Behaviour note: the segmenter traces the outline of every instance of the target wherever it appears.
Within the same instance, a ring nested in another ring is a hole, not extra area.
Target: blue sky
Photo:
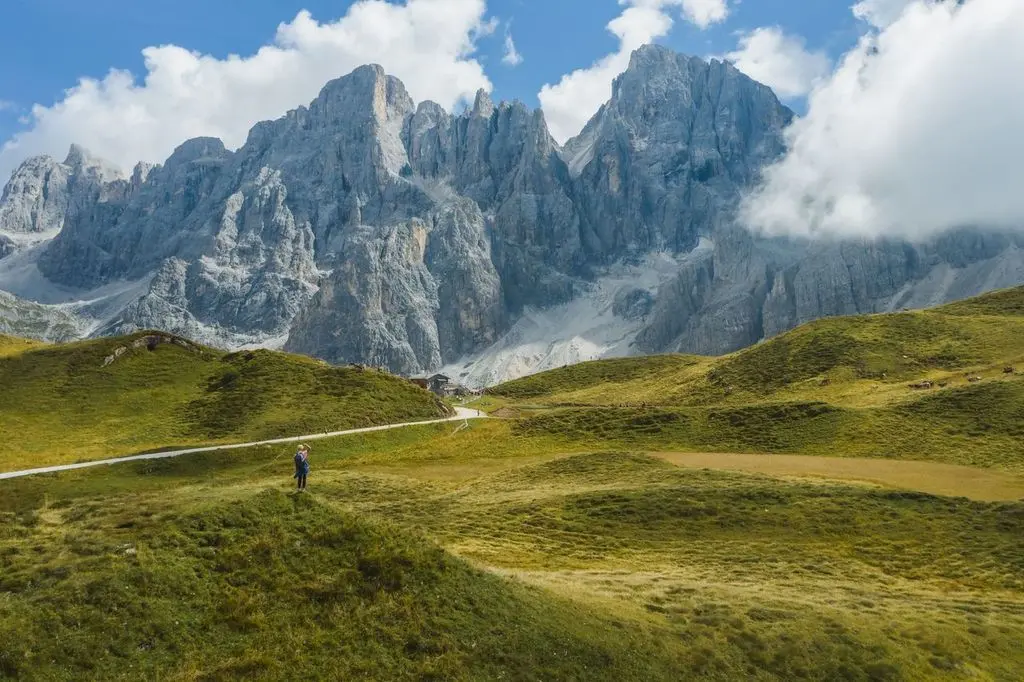
[[[322,22],[342,16],[352,3],[333,0],[89,0],[7,0],[4,20],[0,25],[0,60],[9,67],[0,72],[0,100],[11,103],[0,114],[0,139],[6,139],[18,129],[18,117],[34,103],[51,105],[82,76],[103,77],[111,67],[127,69],[137,76],[144,72],[141,50],[146,46],[170,43],[219,57],[232,53],[248,55],[272,40],[278,23],[291,20],[300,9],[307,9]],[[617,41],[604,27],[622,10],[615,0],[493,0],[487,4],[490,15],[508,22],[523,63],[513,69],[501,63],[504,29],[479,42],[479,56],[499,98],[518,98],[536,107],[538,91],[542,84],[556,82],[563,73],[585,66],[615,48]],[[821,48],[835,57],[849,47],[857,35],[857,23],[850,12],[848,0],[746,0],[733,6],[729,19],[704,31],[678,20],[670,34],[659,41],[681,51],[703,54],[722,54],[736,47],[736,32],[769,25],[779,25],[787,32],[805,37],[809,48]]]

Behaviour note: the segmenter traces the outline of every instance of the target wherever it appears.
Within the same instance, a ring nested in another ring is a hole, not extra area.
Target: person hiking
[[[300,445],[294,457],[295,467],[295,473],[293,477],[297,480],[297,491],[305,490],[306,486],[307,478],[310,469],[309,460],[309,447],[306,445]]]

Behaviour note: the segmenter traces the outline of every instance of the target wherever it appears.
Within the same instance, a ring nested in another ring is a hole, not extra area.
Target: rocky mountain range
[[[42,156],[28,160],[13,174],[0,199],[0,309],[0,331],[54,338],[122,333],[156,327],[224,347],[276,346],[338,362],[361,362],[412,375],[441,368],[471,384],[482,384],[591,357],[672,351],[723,354],[817,317],[925,306],[1024,282],[1024,238],[964,228],[922,246],[899,242],[804,242],[756,237],[736,224],[733,214],[743,193],[785,148],[784,129],[795,117],[771,91],[726,63],[681,55],[652,45],[634,52],[629,67],[614,83],[612,96],[578,136],[560,147],[550,136],[542,113],[518,102],[494,104],[482,91],[468,110],[454,115],[432,102],[413,103],[402,82],[369,65],[327,84],[312,104],[255,126],[237,152],[208,137],[186,141],[160,166],[139,165],[126,177],[76,146],[62,163]]]

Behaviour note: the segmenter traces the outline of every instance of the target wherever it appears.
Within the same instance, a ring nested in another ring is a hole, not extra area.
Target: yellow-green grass
[[[132,510],[95,501],[53,506],[36,514],[5,519],[0,536],[4,567],[0,583],[0,675],[21,679],[274,679],[446,680],[451,679],[667,679],[681,672],[667,646],[646,635],[644,628],[625,628],[609,615],[478,570],[411,532],[356,518],[310,496],[290,496],[271,490],[207,504],[187,494],[169,502],[156,495],[128,497]]]
[[[1024,471],[1024,380],[996,380],[931,394],[912,402],[872,408],[847,408],[823,402],[753,402],[747,405],[708,407],[612,407],[602,406],[553,409],[516,419],[514,428],[517,433],[547,437],[561,442],[631,448],[750,453],[776,453],[939,461],[944,463],[998,468],[1018,472]]]
[[[375,371],[335,367],[301,356],[263,350],[228,354],[182,342],[146,343],[153,333],[139,333],[129,337],[101,339],[62,345],[32,346],[0,358],[0,471],[109,457],[174,446],[265,439],[432,418],[446,414],[446,408],[431,394],[402,379]]]
[[[494,420],[461,428],[451,424],[316,442],[308,498],[281,496],[292,485],[287,447],[261,447],[0,482],[0,626],[25,636],[0,636],[0,661],[26,679],[101,677],[181,679],[342,675],[351,678],[375,670],[377,679],[681,679],[1018,680],[1024,667],[1024,503],[991,503],[811,479],[685,469],[640,453],[574,450],[542,435],[518,433],[513,422]],[[463,562],[504,578],[482,576]]]
[[[43,342],[0,334],[0,357],[4,357],[17,354],[27,350],[44,346]]]
[[[291,466],[288,447],[261,447],[0,482],[0,674],[39,679],[97,677],[182,679],[362,677],[385,679],[1022,679],[1024,659],[1024,501],[1011,501],[1024,473],[1024,380],[1002,368],[1022,363],[1021,291],[1016,289],[929,312],[823,320],[724,359],[668,356],[589,363],[513,382],[473,404],[507,418],[354,436],[315,443],[309,497],[286,497]],[[364,418],[396,422],[410,417],[382,416],[388,405],[442,407],[424,392],[382,374],[332,369],[310,360],[266,352],[228,355],[170,345],[136,349],[101,366],[124,339],[15,352],[0,360],[0,381],[13,366],[35,402],[22,409],[5,392],[0,414],[19,414],[39,425],[63,403],[99,419],[57,417],[56,448],[109,448],[128,425],[143,425],[150,444],[131,448],[277,435],[272,429],[318,430],[339,401],[365,407],[364,394],[402,397],[372,400]],[[741,461],[705,453],[697,466],[681,466],[688,451],[748,453]],[[906,384],[928,378],[948,386],[914,390]],[[122,400],[99,410],[93,392]],[[996,469],[972,476],[964,463]],[[801,453],[780,463],[766,453]]]
[[[597,361],[538,374],[488,389],[492,413],[520,417],[517,430],[597,446],[657,448],[738,453],[763,452],[937,461],[1024,471],[1024,314],[1024,286],[929,311],[827,319],[813,322],[753,347],[721,358],[662,356]]]
[[[915,490],[935,495],[958,496],[981,501],[1024,501],[1024,475],[968,466],[926,462],[857,458],[840,458],[802,455],[781,455],[722,453],[662,452],[651,454],[676,465],[689,468],[758,473],[781,478],[806,478],[859,483],[867,485]]]
[[[970,376],[980,375],[984,379],[999,378],[1006,367],[1020,367],[1024,359],[1024,286],[925,311],[821,319],[744,350],[721,358],[702,358],[691,356],[660,356],[597,361],[541,373],[489,389],[488,394],[510,400],[551,405],[613,405],[646,403],[652,405],[734,405],[766,400],[825,401],[848,407],[870,407],[911,400],[918,396],[907,384],[925,380],[947,384],[946,388],[966,385]]]

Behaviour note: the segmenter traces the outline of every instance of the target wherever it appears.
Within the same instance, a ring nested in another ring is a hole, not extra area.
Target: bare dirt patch
[[[944,496],[958,496],[980,501],[1014,501],[1024,499],[1024,476],[995,470],[931,462],[888,460],[861,458],[839,458],[799,455],[665,452],[652,455],[679,466],[690,468],[751,472],[783,477],[809,477],[872,484],[885,487],[908,489]]]

